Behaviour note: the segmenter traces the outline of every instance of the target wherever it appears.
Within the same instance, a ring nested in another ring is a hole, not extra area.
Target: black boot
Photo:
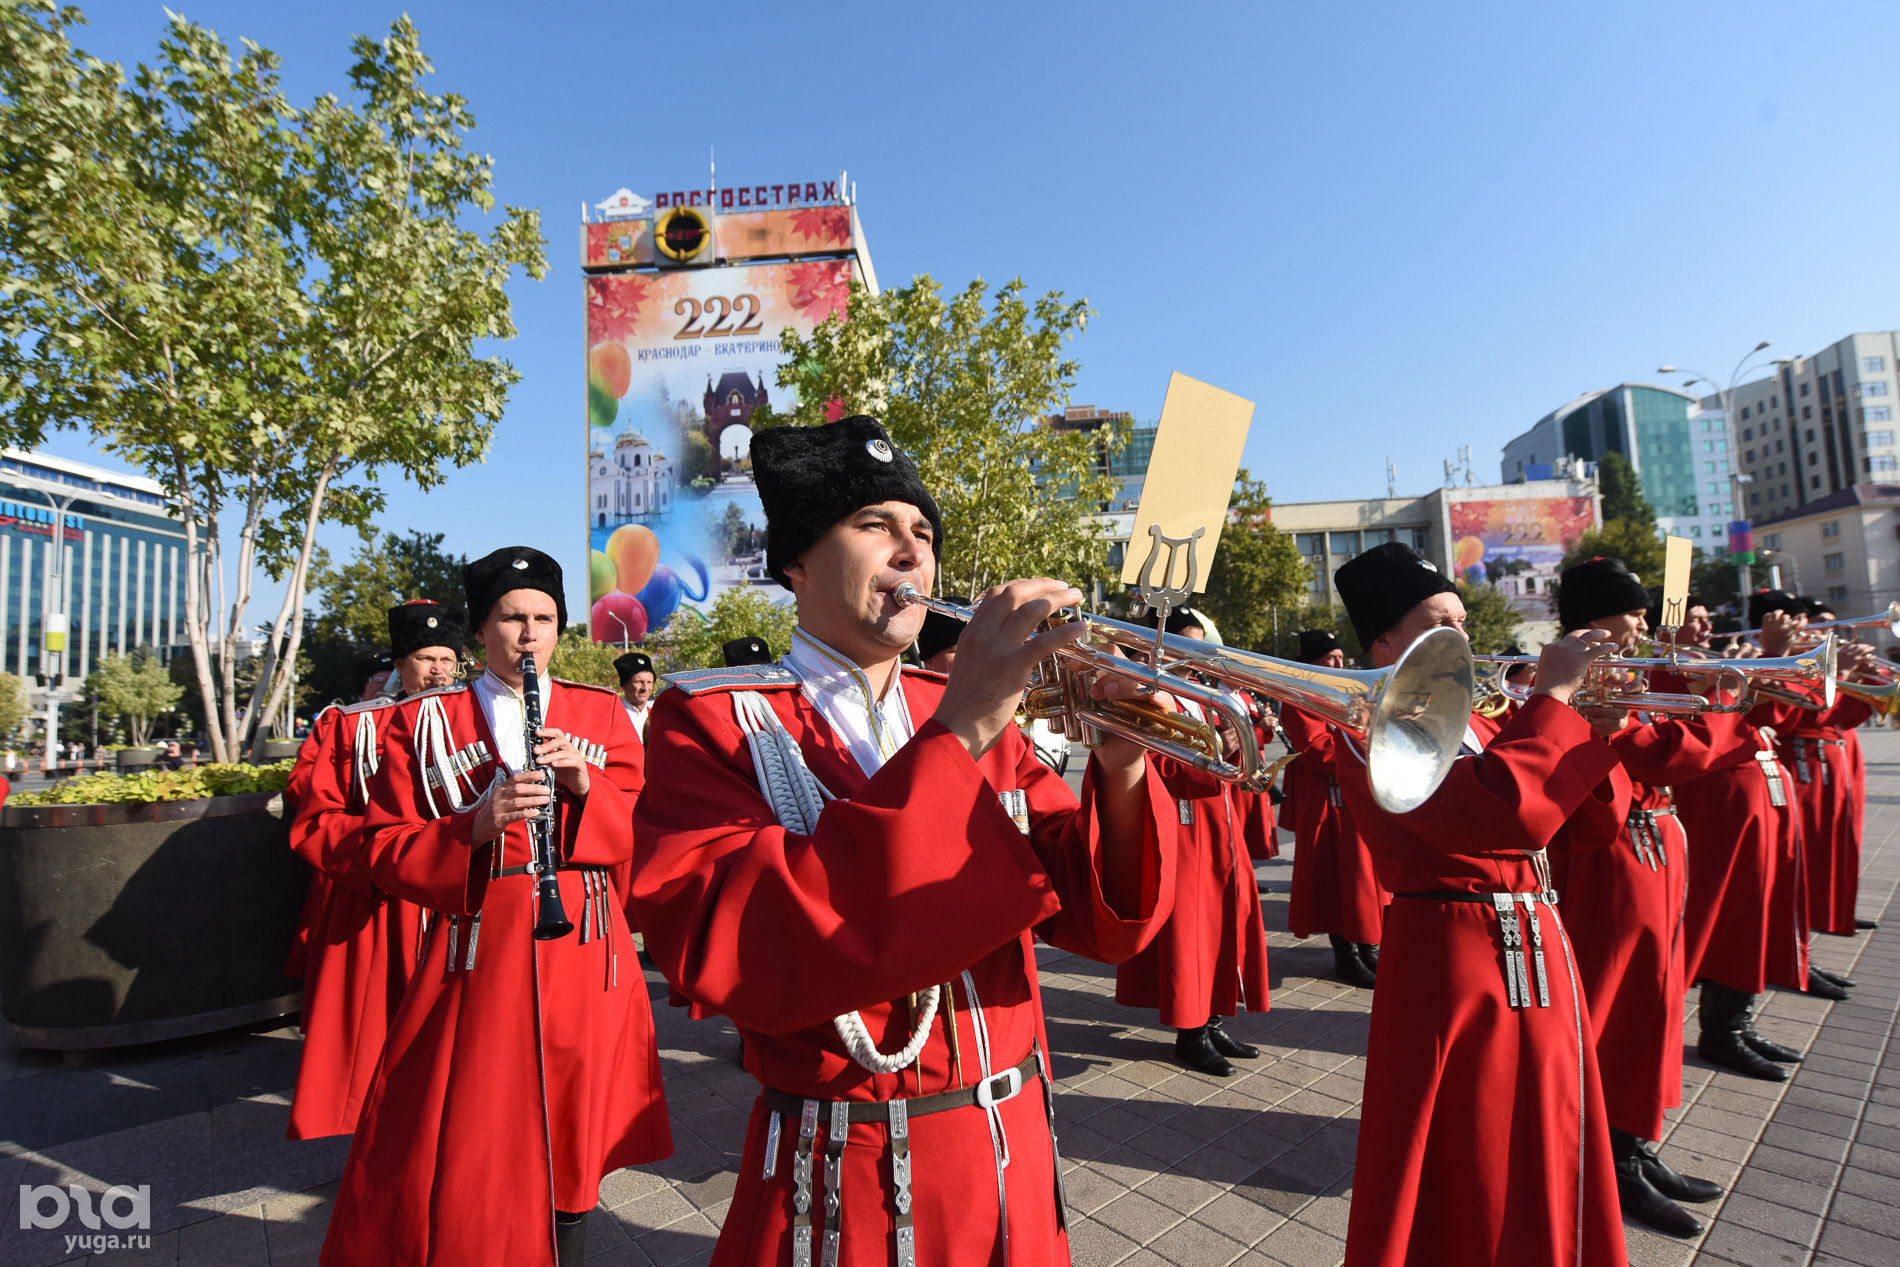
[[[1376,974],[1379,958],[1379,945],[1372,943],[1357,943],[1356,949],[1361,961]]]
[[[1620,1203],[1624,1214],[1635,1221],[1672,1237],[1687,1239],[1700,1235],[1703,1229],[1701,1221],[1672,1201],[1655,1187],[1646,1176],[1643,1158],[1637,1151],[1635,1137],[1611,1128],[1611,1138]]]
[[[574,1213],[555,1211],[555,1235],[559,1267],[583,1267],[585,1259],[586,1223],[587,1211]]]
[[[1212,1046],[1220,1055],[1232,1059],[1254,1059],[1261,1055],[1257,1047],[1234,1038],[1224,1030],[1222,1019],[1218,1016],[1210,1018],[1204,1029]]]
[[[1713,981],[1703,981],[1701,987],[1699,1012],[1701,1029],[1696,1051],[1705,1060],[1743,1075],[1769,1081],[1787,1081],[1788,1071],[1764,1058],[1744,1041],[1742,1034],[1748,1029],[1753,996]]]
[[[1661,1193],[1672,1200],[1704,1203],[1720,1197],[1725,1190],[1713,1181],[1681,1175],[1659,1159],[1656,1143],[1637,1140],[1635,1146],[1646,1179]]]
[[[1232,1077],[1238,1070],[1214,1047],[1205,1026],[1178,1030],[1175,1051],[1176,1060],[1189,1068],[1218,1077]]]
[[[1347,984],[1363,988],[1370,988],[1376,983],[1373,973],[1360,958],[1354,944],[1337,935],[1328,935],[1335,957],[1335,975]]]
[[[1769,1060],[1784,1064],[1801,1063],[1802,1053],[1766,1038],[1750,1027],[1741,1033],[1742,1041],[1757,1054]]]
[[[1810,970],[1811,975],[1817,976],[1843,989],[1855,989],[1856,983],[1848,977],[1815,967],[1811,965]]]
[[[1811,968],[1808,976],[1806,993],[1832,1001],[1845,1001],[1849,997],[1846,990],[1821,976]]]
[[[1861,931],[1873,930],[1879,927],[1877,921],[1862,919],[1857,917],[1854,922],[1855,929]]]

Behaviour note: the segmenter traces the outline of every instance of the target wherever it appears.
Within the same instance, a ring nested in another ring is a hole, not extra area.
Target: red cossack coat
[[[1277,837],[1274,804],[1270,793],[1233,789],[1233,795],[1237,813],[1242,825],[1242,834],[1248,857],[1254,862],[1264,862],[1277,858],[1280,852]],[[1255,722],[1254,728],[1257,745],[1264,762],[1267,746],[1273,738],[1273,729],[1259,701],[1250,694],[1244,697]]]
[[[1853,935],[1860,863],[1857,812],[1859,800],[1853,763],[1845,745],[1845,733],[1870,719],[1874,711],[1865,701],[1843,694],[1826,711],[1798,710],[1780,732],[1779,748],[1783,764],[1794,773],[1801,824],[1802,857],[1806,885],[1808,926],[1814,931],[1843,935]]]
[[[1167,917],[1175,885],[1175,808],[1149,762],[1146,837],[1140,851],[1140,891],[1116,907],[1105,892],[1092,774],[1084,779],[1082,804],[1032,753],[1014,726],[978,762],[932,714],[942,694],[942,677],[904,670],[914,738],[868,778],[830,725],[777,665],[677,677],[657,703],[647,737],[648,778],[668,794],[643,796],[637,811],[633,901],[648,948],[673,988],[703,1012],[724,1013],[742,1032],[747,1070],[767,1088],[816,1101],[885,1101],[974,1085],[979,1080],[978,1006],[997,1071],[1046,1049],[1033,938],[1109,963],[1135,954]],[[952,1267],[990,1263],[1000,1257],[998,1180],[988,1115],[973,1105],[909,1119],[917,1262]],[[772,1114],[762,1098],[753,1107],[734,1193],[712,1260],[717,1265],[791,1263],[796,1116],[769,1131]],[[998,1107],[1011,1161],[1004,1173],[1009,1251],[1016,1264],[1067,1262],[1045,1088],[1034,1079]],[[848,1267],[886,1267],[894,1258],[889,1128],[882,1121],[851,1125],[841,1159],[841,1262]],[[734,691],[759,691],[831,794],[810,836],[785,830],[759,790],[753,759],[735,713]],[[968,969],[978,997],[959,984],[911,1068],[875,1075],[852,1060],[831,1019],[856,1009],[881,1052],[899,1051],[911,1031],[910,993],[957,980]],[[1026,831],[1005,811],[1002,796],[1026,804]],[[815,1208],[822,1212],[826,1188],[821,1165],[811,1181]],[[816,1150],[829,1144],[828,1115],[821,1113]],[[944,1037],[954,1026],[960,1065]],[[778,1148],[766,1175],[768,1137]]]
[[[1162,1025],[1179,1029],[1198,1028],[1214,1016],[1235,1016],[1241,1008],[1260,1013],[1269,1009],[1267,954],[1258,890],[1245,839],[1244,815],[1266,797],[1237,793],[1230,785],[1166,759],[1155,763],[1167,792],[1175,798],[1180,842],[1171,915],[1146,948],[1117,967],[1115,1000],[1124,1006],[1157,1009]]]
[[[287,799],[296,807],[289,838],[292,849],[315,869],[311,893],[324,895],[310,920],[304,958],[303,1045],[287,1132],[289,1139],[304,1139],[353,1133],[380,1058],[388,1028],[415,969],[423,927],[422,908],[376,889],[361,847],[366,788],[362,781],[379,757],[381,730],[395,701],[385,698],[325,711],[316,720],[301,747],[288,784]]]
[[[1553,842],[1552,870],[1592,1021],[1609,1125],[1647,1141],[1661,1136],[1665,1111],[1680,1104],[1685,980],[1682,928],[1690,870],[1684,829],[1674,813],[1669,787],[1733,759],[1737,750],[1753,751],[1743,719],[1730,713],[1632,723],[1608,740],[1622,763],[1609,776],[1618,797],[1628,805],[1607,848],[1562,839]]]
[[[1379,885],[1366,844],[1354,828],[1339,792],[1335,769],[1339,734],[1314,716],[1288,704],[1281,709],[1281,731],[1297,757],[1284,768],[1286,796],[1282,814],[1290,819],[1296,842],[1291,896],[1288,909],[1289,928],[1296,937],[1331,934],[1359,944],[1378,944],[1390,894]]]
[[[1356,747],[1343,747],[1338,766],[1343,797],[1370,850],[1379,882],[1395,895],[1386,918],[1374,1003],[1345,1260],[1347,1267],[1437,1267],[1444,1264],[1508,1263],[1525,1267],[1624,1267],[1626,1253],[1595,1053],[1573,958],[1556,910],[1537,905],[1551,1005],[1512,1008],[1506,992],[1499,917],[1489,904],[1401,896],[1436,891],[1527,893],[1543,889],[1532,857],[1578,816],[1595,816],[1598,840],[1613,834],[1618,806],[1607,781],[1616,755],[1571,708],[1536,695],[1502,727],[1474,713],[1470,725],[1486,750],[1459,758],[1438,793],[1417,810],[1395,817],[1376,806]]]
[[[328,1267],[553,1267],[553,1212],[588,1210],[598,1203],[598,1183],[612,1170],[669,1156],[672,1145],[645,981],[613,887],[598,880],[631,857],[633,802],[641,783],[641,746],[616,695],[600,688],[554,681],[545,696],[544,722],[595,755],[587,798],[557,795],[558,847],[567,868],[559,873],[564,909],[577,930],[558,940],[534,940],[533,876],[524,872],[491,879],[497,843],[471,838],[477,803],[500,771],[493,737],[473,690],[463,685],[411,696],[393,709],[364,830],[371,877],[379,888],[435,911],[420,968],[391,1027],[383,1059],[342,1177],[321,1260]],[[531,849],[527,824],[513,823],[500,841],[503,869],[526,865]],[[452,812],[445,781],[468,809]]]

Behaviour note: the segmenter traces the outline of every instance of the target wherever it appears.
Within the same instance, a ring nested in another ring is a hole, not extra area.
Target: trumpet
[[[1883,612],[1850,620],[1837,620],[1822,622],[1810,622],[1800,628],[1803,630],[1817,630],[1871,628],[1885,627],[1891,636],[1900,637],[1900,601],[1895,601]],[[1735,639],[1760,635],[1763,631],[1759,628],[1714,636]]]
[[[1743,679],[1742,699],[1735,711],[1745,711],[1764,698],[1818,710],[1833,706],[1836,691],[1845,685],[1837,676],[1839,644],[1830,632],[1817,644],[1795,654],[1772,658],[1730,659],[1703,648],[1662,643],[1638,636],[1639,643],[1662,652],[1667,660],[1681,668],[1726,665]],[[1806,687],[1821,692],[1821,702],[1817,704],[1811,697],[1788,690],[1784,686]]]
[[[1701,695],[1652,692],[1647,687],[1647,670],[1680,667],[1673,661],[1657,658],[1634,658],[1611,656],[1593,662],[1581,687],[1574,694],[1570,703],[1578,709],[1596,707],[1638,710],[1671,715],[1695,715],[1715,711],[1735,711],[1733,707]],[[1495,692],[1517,703],[1530,698],[1533,688],[1509,682],[1506,675],[1513,667],[1537,665],[1539,656],[1473,656],[1474,664],[1495,678]]]
[[[1323,668],[1166,633],[1070,608],[1051,617],[1050,626],[1080,621],[1087,629],[1081,641],[1060,648],[1037,667],[1023,701],[1028,714],[1060,725],[1067,737],[1094,745],[1105,735],[1116,736],[1232,783],[1260,791],[1269,777],[1241,691],[1255,692],[1310,711],[1357,740],[1365,755],[1373,798],[1389,813],[1405,813],[1427,801],[1457,758],[1469,717],[1472,673],[1468,644],[1457,631],[1441,627],[1422,636],[1389,669],[1365,671]],[[1210,722],[1163,710],[1151,700],[1095,700],[1088,687],[1102,674],[1133,682],[1141,695],[1164,691],[1201,706]],[[975,609],[925,595],[906,582],[892,593],[899,606],[920,605],[941,615],[968,622]],[[1238,755],[1227,757],[1218,721],[1239,737]],[[1118,654],[1117,648],[1146,653],[1155,661],[1147,665]]]

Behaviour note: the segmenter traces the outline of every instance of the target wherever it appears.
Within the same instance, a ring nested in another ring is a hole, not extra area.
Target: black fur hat
[[[388,625],[393,658],[399,659],[427,647],[441,647],[460,652],[466,640],[466,623],[460,612],[429,599],[414,599],[390,608],[388,614]]]
[[[1402,620],[1414,606],[1438,594],[1456,591],[1456,585],[1418,552],[1403,543],[1388,542],[1373,547],[1345,563],[1334,572],[1334,586],[1351,619],[1361,647],[1370,649],[1372,644]]]
[[[1561,573],[1558,601],[1560,624],[1566,632],[1581,628],[1598,619],[1639,609],[1648,610],[1651,596],[1622,560],[1606,557],[1596,557],[1577,564]]]
[[[1315,629],[1299,631],[1297,658],[1303,663],[1312,664],[1333,651],[1343,649],[1336,635],[1331,630]]]
[[[729,640],[722,644],[722,653],[726,667],[770,664],[774,662],[769,646],[762,638],[752,636]]]
[[[940,560],[944,533],[940,510],[922,484],[912,460],[893,445],[879,421],[868,416],[856,415],[819,427],[782,426],[760,430],[751,439],[751,457],[754,476],[767,521],[767,570],[784,588],[792,588],[784,570],[835,524],[863,507],[887,501],[902,501],[919,507],[933,527],[933,552]]]
[[[481,628],[492,608],[506,593],[521,589],[537,590],[553,597],[557,608],[557,631],[564,630],[567,621],[561,568],[553,558],[531,547],[513,546],[502,548],[466,565],[463,570],[469,620],[472,628]]]
[[[1796,615],[1805,615],[1805,607],[1789,591],[1774,589],[1760,589],[1750,596],[1748,611],[1748,623],[1751,628],[1761,628],[1766,615],[1772,612],[1786,612]]]
[[[377,673],[393,671],[393,661],[390,656],[379,653],[367,653],[358,656],[355,661],[353,678],[358,696]]]
[[[964,621],[932,611],[928,611],[917,639],[917,649],[920,660],[927,662],[940,652],[956,645],[966,625]],[[946,596],[947,601],[967,606],[968,599],[958,596]]]
[[[624,687],[631,677],[640,672],[654,673],[653,662],[649,656],[640,651],[629,651],[616,658],[613,663],[618,675],[619,682]]]

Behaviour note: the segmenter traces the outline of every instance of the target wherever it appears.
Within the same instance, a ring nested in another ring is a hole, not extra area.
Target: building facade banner
[[[763,585],[774,598],[791,599],[764,573],[762,512],[750,469],[751,417],[763,403],[784,414],[792,403],[776,385],[781,335],[788,327],[807,335],[824,319],[846,308],[854,264],[845,258],[586,276],[587,506],[590,548],[590,634],[599,642],[639,642],[686,606],[704,606],[725,587]]]
[[[1505,594],[1514,609],[1533,621],[1555,619],[1550,594],[1568,547],[1597,525],[1595,498],[1586,496],[1448,501],[1449,533],[1454,570],[1461,581],[1490,584]]]

